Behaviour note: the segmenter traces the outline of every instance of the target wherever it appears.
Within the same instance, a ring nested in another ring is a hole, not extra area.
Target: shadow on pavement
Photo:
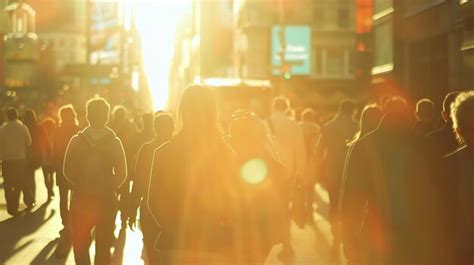
[[[34,242],[34,238],[19,246],[18,245],[22,239],[31,235],[36,231],[54,216],[55,210],[48,211],[48,207],[49,203],[45,203],[35,210],[31,212],[27,211],[23,211],[19,216],[0,222],[0,234],[2,239],[0,241],[0,264],[4,264],[10,258]]]
[[[59,239],[55,239],[51,241],[42,249],[31,263],[31,265],[62,265],[66,264],[67,260],[68,259],[59,259],[55,258],[53,254],[54,250],[55,249]]]

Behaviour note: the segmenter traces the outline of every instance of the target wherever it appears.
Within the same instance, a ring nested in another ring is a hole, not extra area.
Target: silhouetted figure
[[[140,224],[143,235],[144,248],[147,256],[146,263],[151,265],[158,264],[158,254],[155,249],[154,244],[159,232],[159,227],[152,218],[146,203],[146,199],[148,196],[148,185],[150,181],[150,175],[154,152],[159,147],[170,140],[172,138],[175,128],[174,118],[170,114],[164,113],[160,113],[155,117],[153,122],[154,134],[154,138],[150,141],[142,145],[138,153],[134,173],[134,177],[133,186],[131,194],[131,206],[129,224],[132,228],[136,223],[137,210],[140,206]]]
[[[146,143],[150,141],[155,138],[154,125],[154,115],[151,113],[146,113],[142,115],[142,117],[143,127],[141,131],[139,131],[137,138],[138,141],[137,146],[140,147],[145,143]]]
[[[418,101],[416,105],[416,122],[414,128],[415,133],[419,135],[424,136],[431,132],[435,129],[435,122],[436,124],[435,115],[435,106],[433,102],[429,99],[424,98]]]
[[[307,157],[306,160],[307,163],[305,173],[303,177],[302,185],[306,193],[305,200],[306,210],[308,216],[312,216],[314,209],[313,205],[315,193],[315,185],[317,181],[316,177],[314,156],[315,154],[315,149],[318,142],[321,130],[320,126],[316,122],[316,114],[314,110],[310,108],[306,108],[301,114],[301,121],[299,124],[302,128],[304,137],[306,154]]]
[[[47,140],[45,144],[49,145],[44,149],[44,155],[42,168],[44,179],[44,183],[48,193],[48,200],[52,200],[54,196],[54,175],[55,171],[52,162],[52,147],[54,136],[54,132],[56,128],[56,121],[51,118],[47,118],[42,121],[41,125],[43,126]]]
[[[345,224],[353,228],[345,230],[345,236],[351,238],[366,237],[368,246],[368,259],[358,262],[362,264],[437,264],[437,254],[432,251],[430,243],[440,239],[436,233],[438,223],[432,219],[437,218],[436,195],[436,190],[431,183],[430,179],[420,170],[425,166],[418,145],[419,139],[413,131],[411,124],[412,120],[405,99],[396,97],[388,100],[385,104],[385,115],[376,131],[367,135],[354,143],[350,149],[345,168],[345,184],[342,196],[341,209],[345,217],[354,217],[355,220]],[[352,263],[357,265],[357,259]]]
[[[52,148],[52,163],[53,167],[56,172],[56,182],[59,189],[59,206],[61,219],[63,228],[60,232],[60,237],[58,245],[55,252],[55,256],[59,258],[65,258],[69,252],[71,247],[71,233],[69,217],[70,213],[70,198],[72,186],[63,174],[64,160],[66,149],[71,139],[80,129],[77,124],[76,113],[72,105],[65,105],[60,108],[58,112],[59,120],[59,126],[55,129]]]
[[[28,207],[33,208],[36,204],[36,186],[35,171],[44,165],[48,155],[51,152],[50,147],[51,147],[45,131],[42,125],[38,123],[36,112],[31,109],[27,109],[24,114],[23,121],[24,125],[28,128],[32,139],[32,144],[27,150],[27,156],[26,177],[24,185],[24,200]],[[51,195],[52,189],[48,191],[48,195]]]
[[[267,136],[267,131],[262,121],[256,116],[250,113],[236,118],[231,122],[230,131],[230,140],[233,148],[236,152],[238,159],[238,168],[241,182],[240,193],[240,219],[238,223],[238,232],[239,240],[237,249],[241,249],[234,262],[242,264],[263,264],[274,245],[282,242],[286,215],[288,205],[282,194],[289,192],[285,168],[268,151],[265,145]]]
[[[447,162],[446,173],[445,177],[452,183],[452,192],[447,192],[445,199],[451,202],[452,214],[452,219],[450,231],[455,235],[452,246],[454,250],[456,259],[450,264],[458,264],[463,265],[474,264],[474,205],[473,201],[474,187],[474,107],[474,91],[460,92],[452,105],[451,114],[454,129],[458,138],[464,145],[446,157]]]
[[[367,260],[367,238],[362,237],[362,234],[360,230],[362,221],[361,222],[362,215],[366,205],[366,202],[360,198],[354,198],[343,200],[345,188],[349,185],[348,190],[357,188],[351,185],[357,185],[356,181],[347,183],[344,173],[341,185],[341,191],[339,204],[339,208],[341,216],[341,236],[344,254],[347,260],[347,265],[360,264],[366,264]],[[365,106],[361,114],[359,125],[359,129],[349,146],[355,145],[357,141],[376,130],[383,116],[383,112],[381,108],[373,103]]]
[[[128,119],[128,113],[127,109],[123,106],[115,106],[113,113],[113,118],[108,125],[115,133],[117,137],[121,140],[125,153],[127,161],[127,167],[132,169],[135,160],[135,156],[138,148],[139,139],[137,137],[137,131],[134,124]],[[131,171],[127,176],[127,180],[121,188],[119,192],[119,209],[121,213],[122,229],[124,229],[128,226],[126,225],[128,213],[127,213],[130,195],[130,181],[132,180]]]
[[[329,196],[329,220],[334,238],[332,248],[332,253],[337,255],[340,245],[340,223],[338,211],[339,195],[342,177],[343,169],[349,142],[354,138],[358,128],[358,124],[354,121],[353,116],[355,112],[355,104],[349,101],[345,101],[340,104],[339,111],[335,118],[324,125],[319,142],[316,149],[317,163],[317,167],[320,173],[320,183],[327,189]]]
[[[25,182],[27,161],[26,150],[30,147],[32,140],[28,129],[22,122],[18,120],[18,110],[11,108],[6,111],[7,121],[0,129],[0,153],[2,161],[2,173],[4,180],[4,187],[8,213],[13,216],[18,215],[20,194],[23,189],[23,183]]]
[[[64,161],[64,174],[66,178],[72,185],[72,194],[70,216],[72,235],[72,240],[76,265],[91,264],[89,249],[93,230],[95,231],[96,251],[95,264],[111,264],[111,247],[113,246],[117,198],[116,191],[125,181],[127,174],[127,167],[124,150],[121,141],[110,128],[106,127],[109,116],[110,105],[103,99],[98,98],[89,100],[86,107],[89,126],[80,132],[72,138],[67,148]]]
[[[271,132],[274,137],[274,142],[279,159],[287,171],[288,182],[291,188],[301,184],[302,178],[305,171],[306,159],[305,145],[303,132],[300,126],[292,119],[287,114],[290,108],[290,104],[288,99],[283,97],[276,97],[273,102],[273,114],[268,118],[267,122]],[[286,232],[285,238],[283,240],[283,247],[279,257],[284,260],[291,259],[295,254],[290,242],[291,238],[291,221],[290,212],[288,209],[288,214]],[[290,191],[286,194],[282,194],[282,196],[287,198],[288,202],[290,201]]]
[[[233,218],[235,205],[231,199],[237,196],[233,190],[236,186],[235,165],[235,156],[232,150],[225,142],[218,123],[215,98],[211,90],[207,87],[195,85],[187,88],[184,92],[179,110],[181,119],[181,128],[175,137],[155,151],[148,196],[148,205],[151,212],[161,229],[156,245],[160,253],[161,264],[222,264],[222,255],[227,252],[232,239],[231,221]]]
[[[428,134],[427,139],[431,146],[430,153],[441,157],[457,149],[460,145],[456,138],[455,132],[452,127],[453,122],[451,116],[451,105],[455,100],[459,92],[449,92],[445,97],[443,104],[443,109],[441,115],[444,121],[444,125],[439,129]]]

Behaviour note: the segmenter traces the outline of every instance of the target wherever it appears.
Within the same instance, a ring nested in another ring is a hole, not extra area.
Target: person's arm
[[[23,129],[25,140],[26,147],[27,147],[31,146],[32,142],[31,133],[30,135],[29,129],[25,126],[23,124]]]
[[[135,176],[131,195],[132,199],[132,207],[137,208],[142,200],[143,197],[146,192],[147,186],[150,178],[153,155],[150,145],[146,144],[139,149],[136,161],[134,171],[134,176]]]
[[[155,198],[153,198],[153,194],[155,194],[158,180],[157,177],[159,169],[159,165],[160,159],[159,160],[160,149],[158,149],[154,151],[153,157],[151,165],[151,173],[147,189],[148,189],[148,194],[146,199],[148,208],[156,223],[159,223],[157,218],[158,212],[158,200]]]
[[[63,163],[63,173],[65,177],[72,185],[76,184],[79,177],[80,172],[79,167],[80,155],[79,157],[78,143],[79,139],[78,136],[74,136],[70,141],[66,149],[66,150]]]
[[[119,138],[116,138],[114,143],[113,148],[114,149],[112,153],[114,157],[113,156],[114,175],[113,184],[115,188],[118,188],[122,186],[126,180],[127,176],[127,165],[125,153],[122,143]]]

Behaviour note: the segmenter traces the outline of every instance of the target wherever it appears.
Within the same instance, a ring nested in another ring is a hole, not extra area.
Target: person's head
[[[73,125],[77,124],[77,116],[73,106],[69,104],[61,107],[58,112],[59,112],[58,117],[59,115],[59,120],[60,124],[65,125]]]
[[[360,131],[362,136],[375,130],[378,126],[383,116],[383,112],[382,110],[378,105],[374,104],[370,104],[365,106],[361,114],[360,121]]]
[[[275,97],[273,100],[273,111],[276,112],[287,113],[287,112],[290,108],[290,104],[289,99],[285,97],[279,96],[280,97]]]
[[[450,124],[452,124],[451,113],[451,106],[456,99],[460,92],[458,91],[454,91],[456,92],[451,92],[446,95],[443,102],[443,109],[441,114],[444,121]]]
[[[301,114],[301,121],[311,123],[315,123],[316,121],[316,113],[313,109],[309,108],[306,108]]]
[[[184,92],[182,96],[179,109],[180,123],[181,131],[193,135],[193,138],[202,138],[203,140],[208,137],[212,137],[219,129],[217,108],[214,94],[209,87],[202,85],[190,85]]]
[[[265,144],[267,135],[265,127],[261,120],[253,113],[243,113],[234,118],[231,123],[230,128],[230,136],[231,144],[235,151],[240,156],[256,155],[256,153],[262,153],[265,149]]]
[[[56,122],[53,118],[49,117],[47,117],[43,119],[41,123],[44,128],[49,131],[52,130],[56,127]]]
[[[91,127],[104,127],[108,121],[109,120],[110,106],[108,102],[105,99],[101,98],[93,98],[88,101],[86,105],[86,117],[88,122]]]
[[[146,113],[142,115],[143,128],[146,129],[152,129],[153,127],[153,123],[154,115],[151,113]]]
[[[113,112],[113,116],[114,120],[118,121],[122,121],[126,120],[127,116],[127,110],[124,106],[120,105],[116,106],[115,105]]]
[[[451,107],[451,117],[453,121],[453,128],[457,134],[458,140],[465,143],[472,148],[474,144],[474,91],[469,91],[467,92],[461,92],[456,98]]]
[[[432,123],[433,123],[435,116],[435,107],[434,102],[429,99],[425,98],[419,100],[416,105],[416,117],[419,122]]]
[[[408,107],[407,100],[400,96],[393,96],[395,97],[391,97],[384,101],[384,105],[383,108],[385,114],[394,113],[402,113],[407,111]]]
[[[37,117],[36,112],[32,109],[26,109],[23,116],[23,123],[27,126],[31,126],[37,124]]]
[[[157,137],[161,139],[171,139],[175,130],[175,122],[173,117],[169,113],[163,112],[154,117],[153,124],[154,131],[156,136]]]
[[[10,121],[14,121],[18,119],[18,110],[15,108],[9,108],[6,112],[6,116],[9,122]]]
[[[347,117],[351,117],[354,115],[355,109],[355,104],[351,101],[342,101],[339,107],[339,113]]]

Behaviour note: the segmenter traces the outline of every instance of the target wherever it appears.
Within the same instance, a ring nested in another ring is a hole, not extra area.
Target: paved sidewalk
[[[28,264],[37,265],[74,265],[72,250],[67,259],[57,259],[52,255],[56,247],[58,232],[62,227],[59,214],[59,200],[57,195],[50,203],[46,203],[46,191],[42,179],[42,174],[39,170],[36,177],[37,183],[37,206],[30,212],[24,212],[19,216],[13,219],[7,214],[6,209],[3,186],[3,180],[0,176],[0,264],[11,265],[24,265]],[[314,226],[308,226],[302,230],[293,225],[292,231],[293,235],[292,243],[296,253],[296,259],[290,264],[299,265],[344,265],[342,256],[334,261],[329,257],[331,237],[329,223],[316,212]],[[114,264],[121,265],[142,265],[141,254],[142,246],[141,233],[135,229],[135,233],[129,229],[121,233],[118,228],[116,232],[117,239],[115,249]],[[282,246],[275,246],[265,264],[270,265],[277,265],[284,264],[275,257]],[[317,189],[318,199],[320,207],[319,211],[326,211],[327,196],[321,189]]]

